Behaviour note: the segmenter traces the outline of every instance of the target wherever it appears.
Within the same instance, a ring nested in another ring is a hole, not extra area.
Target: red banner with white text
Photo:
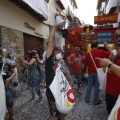
[[[94,24],[103,25],[101,24],[112,23],[117,23],[118,19],[118,14],[106,14],[108,15],[95,16],[94,17]]]

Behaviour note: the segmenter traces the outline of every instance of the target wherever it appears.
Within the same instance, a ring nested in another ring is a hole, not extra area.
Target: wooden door
[[[24,51],[29,50],[38,49],[39,54],[42,54],[43,52],[43,44],[44,40],[45,39],[41,38],[27,34],[22,35],[24,36]]]

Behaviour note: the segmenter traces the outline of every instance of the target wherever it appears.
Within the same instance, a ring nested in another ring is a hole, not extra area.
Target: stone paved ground
[[[22,93],[21,91],[21,96],[15,99],[14,112],[14,120],[47,120],[47,119],[49,115],[48,107],[46,98],[45,94],[45,90],[46,89],[42,90],[43,98],[41,103],[38,103],[40,102],[34,100],[30,102],[28,102],[30,98],[30,94],[29,90],[26,89],[26,85],[25,83],[21,83]],[[82,87],[81,87],[83,95],[82,95],[78,98],[77,99],[75,106],[71,113],[66,117],[66,120],[107,120],[107,115],[105,103],[105,97],[103,92],[100,93],[100,98],[102,101],[103,102],[99,105],[95,106],[92,104],[92,97],[89,104],[85,103],[84,98],[86,90],[87,84],[87,82],[85,81],[83,81]]]

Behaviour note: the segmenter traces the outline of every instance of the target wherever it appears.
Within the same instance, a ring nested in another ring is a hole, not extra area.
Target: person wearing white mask
[[[50,113],[50,118],[49,116],[48,120],[57,120],[59,119],[64,120],[65,116],[65,115],[62,114],[58,112],[58,111],[55,104],[55,100],[53,95],[50,89],[49,88],[49,87],[53,80],[55,75],[55,69],[57,68],[57,64],[55,63],[58,63],[61,59],[62,61],[62,51],[60,47],[61,46],[56,45],[58,46],[54,46],[54,36],[56,29],[63,25],[65,23],[56,23],[53,27],[50,33],[48,40],[48,42],[46,54],[46,63],[45,67],[46,83],[46,94],[48,102],[49,109]]]

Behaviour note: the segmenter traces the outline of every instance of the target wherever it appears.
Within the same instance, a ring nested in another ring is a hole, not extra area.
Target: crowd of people
[[[120,43],[119,41],[115,43],[116,56],[113,53],[105,42],[104,45],[105,50],[102,50],[98,49],[98,43],[99,42],[95,41],[91,43],[91,51],[88,52],[85,56],[85,57],[80,54],[81,48],[77,46],[76,48],[75,46],[75,52],[69,56],[68,61],[68,65],[64,64],[69,70],[70,74],[72,77],[71,78],[75,78],[73,82],[73,84],[77,84],[77,94],[78,96],[82,95],[81,87],[82,85],[83,74],[83,70],[87,67],[88,67],[88,69],[87,88],[85,98],[85,102],[88,103],[90,102],[92,88],[94,85],[94,94],[93,105],[98,105],[102,102],[101,101],[99,97],[100,90],[99,89],[99,83],[96,69],[101,67],[102,66],[107,67],[109,68],[107,74],[106,88],[105,92],[106,107],[108,114],[109,115],[116,102],[117,99],[120,93],[120,89],[119,85],[120,81]],[[42,57],[38,55],[38,51],[36,49],[32,50],[27,50],[25,53],[25,59],[21,56],[20,55],[18,59],[22,62],[21,63],[24,68],[24,72],[26,80],[27,86],[31,93],[31,99],[28,101],[37,100],[41,103],[42,97],[42,93],[40,89],[42,85],[45,85],[46,89],[46,93],[50,114],[48,120],[65,120],[66,114],[60,113],[57,109],[55,102],[55,99],[49,87],[53,81],[53,80],[55,76],[55,72],[58,63],[65,63],[63,57],[63,52],[60,46],[58,45],[54,45],[54,36],[55,32],[58,27],[63,26],[63,23],[56,23],[51,30],[48,40],[47,44],[47,48],[43,54],[43,59]],[[13,120],[13,113],[12,109],[14,104],[14,99],[16,96],[17,98],[20,93],[20,84],[18,80],[17,66],[16,60],[14,54],[9,54],[9,52],[5,61],[3,61],[3,57],[2,50],[0,52],[0,58],[1,72],[3,68],[3,78],[5,87],[6,97],[6,104],[9,116],[9,120]],[[63,73],[65,72],[64,70]]]

